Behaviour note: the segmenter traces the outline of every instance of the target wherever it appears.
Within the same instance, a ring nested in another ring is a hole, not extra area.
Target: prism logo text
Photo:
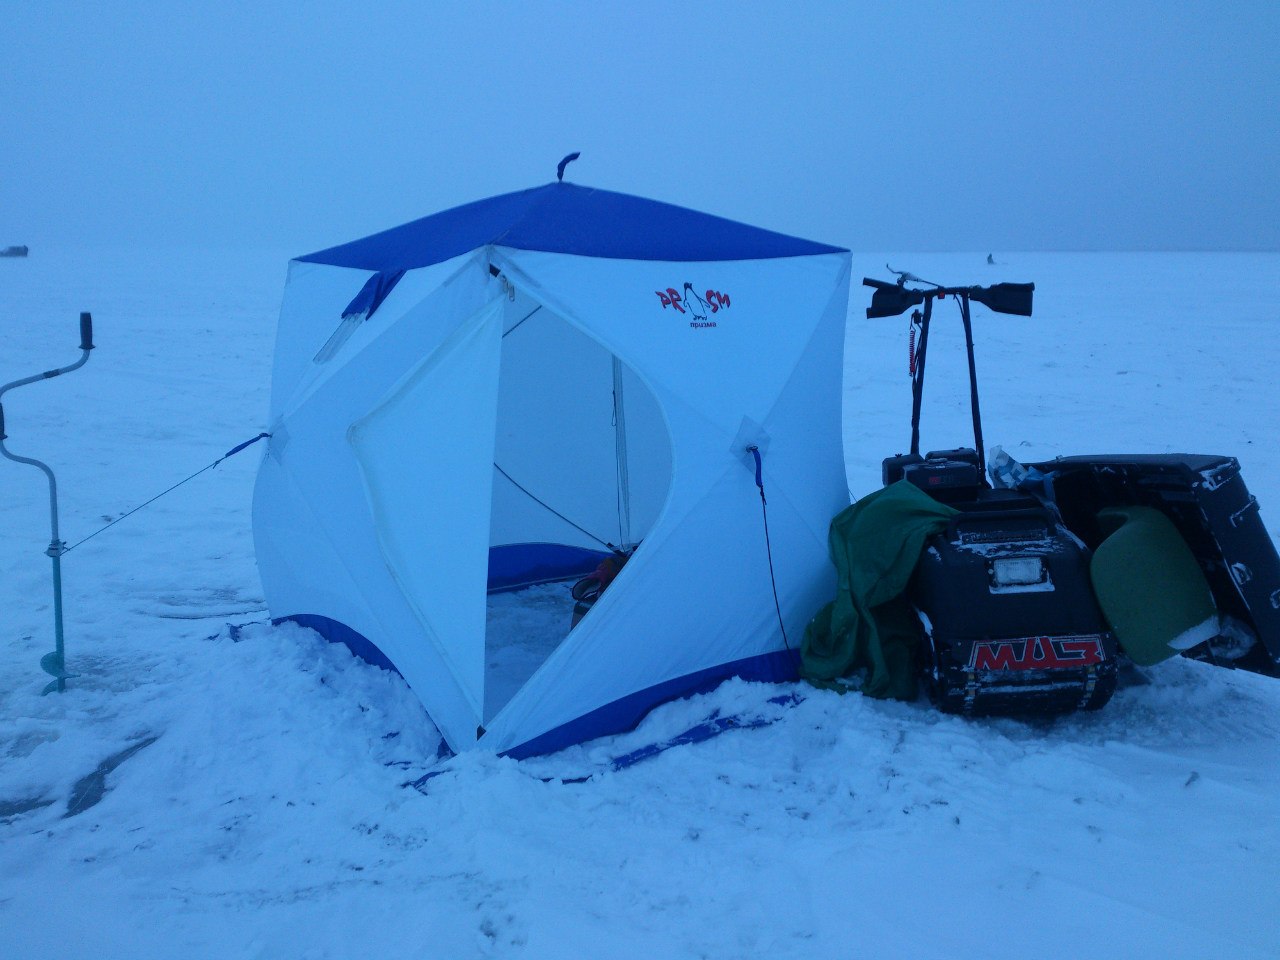
[[[707,289],[701,293],[689,282],[685,282],[681,290],[671,287],[655,292],[664,311],[670,308],[676,312],[690,317],[690,327],[705,328],[717,326],[717,322],[711,317],[730,307],[731,301],[729,294],[712,289]]]

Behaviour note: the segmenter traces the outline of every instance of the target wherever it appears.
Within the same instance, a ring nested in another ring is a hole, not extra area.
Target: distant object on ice
[[[0,251],[0,257],[27,257],[29,250],[25,244],[18,246],[9,246]]]

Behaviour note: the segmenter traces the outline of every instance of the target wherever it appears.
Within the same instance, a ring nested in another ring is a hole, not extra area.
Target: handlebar
[[[864,277],[862,285],[874,288],[871,305],[866,309],[867,319],[895,316],[899,315],[911,307],[921,305],[926,297],[936,292],[908,288],[902,285]]]
[[[994,312],[1031,317],[1034,283],[1000,283],[989,286],[939,287],[932,289],[919,289],[909,288],[902,284],[864,278],[862,285],[873,288],[872,301],[866,312],[868,319],[900,315],[911,307],[919,305],[929,298],[941,298],[951,295],[959,295],[986,306]]]

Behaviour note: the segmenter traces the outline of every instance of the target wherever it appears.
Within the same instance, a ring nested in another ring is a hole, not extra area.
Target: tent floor
[[[528,587],[521,590],[491,594],[488,598],[484,722],[488,723],[523,685],[569,633],[575,603],[570,593],[571,582],[557,582]]]

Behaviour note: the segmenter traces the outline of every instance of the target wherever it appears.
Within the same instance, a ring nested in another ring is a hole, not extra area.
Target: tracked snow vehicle
[[[1233,458],[1190,454],[1069,457],[1010,470],[1000,465],[1001,484],[993,488],[982,467],[983,439],[970,311],[972,301],[1000,313],[1031,316],[1034,284],[946,287],[895,270],[898,283],[863,279],[874,291],[867,318],[895,316],[913,308],[911,329],[912,425],[910,452],[883,460],[884,485],[905,480],[957,511],[944,530],[928,540],[905,593],[920,622],[919,672],[932,701],[943,710],[967,714],[1048,714],[1103,707],[1114,691],[1119,656],[1147,665],[1177,654],[1280,677],[1280,560]],[[920,453],[920,418],[933,303],[950,296],[957,300],[965,333],[975,447]],[[1193,615],[1185,631],[1143,622],[1148,611],[1167,605],[1181,593],[1199,591],[1203,620]]]
[[[974,715],[1048,713],[1100,708],[1114,692],[1117,644],[1094,597],[1089,578],[1090,549],[1065,526],[1051,502],[1015,490],[993,489],[986,479],[979,456],[983,443],[970,310],[972,300],[1000,313],[1031,315],[1034,284],[1003,284],[991,286],[907,288],[911,274],[900,274],[896,284],[866,279],[863,283],[875,289],[868,318],[898,315],[913,307],[911,366],[913,404],[910,452],[884,459],[884,485],[905,480],[958,511],[945,530],[929,538],[906,593],[921,622],[920,667],[931,700],[943,710]],[[959,303],[968,354],[975,447],[920,453],[920,422],[930,325],[935,301],[953,296]]]

